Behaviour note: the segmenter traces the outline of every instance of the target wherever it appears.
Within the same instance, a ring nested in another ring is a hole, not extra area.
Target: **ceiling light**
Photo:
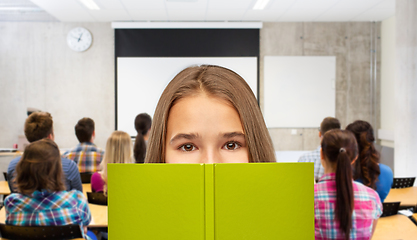
[[[253,8],[255,10],[261,10],[265,8],[269,1],[270,0],[258,0],[255,4]]]
[[[100,10],[99,6],[92,0],[79,0],[83,5],[92,10]]]

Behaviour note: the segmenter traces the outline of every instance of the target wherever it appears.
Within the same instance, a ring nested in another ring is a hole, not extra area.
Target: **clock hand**
[[[83,32],[78,39],[78,43],[79,42],[83,34]]]

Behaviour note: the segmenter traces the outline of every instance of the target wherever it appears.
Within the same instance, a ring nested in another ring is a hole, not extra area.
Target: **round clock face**
[[[70,48],[75,51],[81,52],[86,50],[91,46],[92,42],[92,36],[90,32],[86,29],[81,27],[76,27],[78,28],[75,28],[70,31],[69,32],[67,36],[67,42]]]

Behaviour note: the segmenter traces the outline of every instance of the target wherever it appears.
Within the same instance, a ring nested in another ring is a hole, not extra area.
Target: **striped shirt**
[[[336,188],[336,182],[334,172],[329,174],[326,174],[321,178],[319,183],[314,185],[315,197],[315,239],[325,240],[330,239],[344,240],[344,234],[339,227],[339,222],[335,220]],[[352,181],[353,185],[354,199],[354,208],[352,216],[352,228],[350,234],[350,240],[367,240],[371,238],[372,234],[373,221],[379,218],[382,213],[382,205],[378,195],[374,190],[363,185],[363,184]]]
[[[79,224],[81,227],[86,226],[91,222],[91,215],[87,201],[82,192],[75,190],[70,191],[62,191],[56,192],[40,191],[36,191],[30,196],[17,193],[13,193],[6,198],[4,203],[6,212],[6,224],[10,225],[27,226],[56,226],[72,224]]]
[[[303,155],[299,158],[298,162],[313,162],[314,164],[314,175],[316,182],[322,177],[324,173],[324,169],[321,163],[320,153],[321,147],[318,147],[317,149],[311,152],[307,153]]]
[[[104,151],[96,146],[96,145],[90,142],[85,142],[79,144],[73,149],[64,153],[62,157],[68,158],[76,162],[80,173],[93,173],[99,171],[99,166],[102,160],[104,155]]]

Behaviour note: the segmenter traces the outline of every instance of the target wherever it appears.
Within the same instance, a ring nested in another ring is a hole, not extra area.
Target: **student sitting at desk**
[[[16,167],[16,180],[19,193],[14,193],[10,195],[5,199],[6,219],[6,224],[24,226],[55,226],[73,224],[79,224],[83,230],[83,234],[87,234],[87,226],[91,220],[91,215],[87,201],[82,192],[76,190],[66,191],[63,181],[63,172],[61,164],[60,152],[57,145],[51,139],[43,139],[29,144],[26,148],[22,158]]]
[[[393,173],[389,166],[379,163],[379,154],[373,145],[375,140],[372,126],[368,122],[359,120],[348,125],[345,129],[352,132],[355,136],[358,144],[359,152],[359,156],[354,165],[353,176],[355,181],[360,182],[369,187],[377,191],[382,202],[384,201],[388,194],[393,183]]]
[[[176,75],[163,92],[157,105],[151,130],[148,150],[145,161],[147,163],[243,163],[252,162],[275,162],[275,156],[271,139],[255,97],[248,84],[236,73],[224,67],[203,65],[187,68]]]
[[[382,205],[378,195],[373,189],[367,187],[360,183],[353,181],[352,177],[351,162],[357,158],[357,144],[355,138],[351,132],[340,130],[331,130],[324,134],[322,141],[321,158],[325,172],[323,176],[320,180],[314,187],[315,200],[314,204],[315,210],[315,240],[339,239],[352,240],[359,239],[364,240],[371,239],[373,233],[378,219],[382,213]]]
[[[94,144],[95,134],[95,124],[92,118],[81,118],[77,123],[75,127],[75,133],[79,143],[76,147],[64,153],[63,157],[73,160],[77,165],[80,173],[93,173],[99,171],[99,166],[102,161],[104,151],[98,147]]]
[[[91,186],[92,192],[100,192],[107,193],[107,163],[133,163],[134,161],[133,157],[132,144],[130,136],[126,132],[120,131],[114,131],[108,139],[107,142],[105,151],[104,158],[101,164],[101,171],[93,174],[91,178]]]
[[[30,114],[26,120],[24,125],[24,129],[25,135],[29,142],[33,142],[42,139],[47,138],[53,140],[55,137],[53,129],[53,120],[51,114],[47,112],[35,112]],[[66,190],[70,190],[75,189],[83,192],[82,185],[80,175],[76,164],[72,161],[63,157],[61,158],[62,166],[65,178],[65,182]],[[8,182],[11,192],[16,192],[17,190],[16,186],[14,186],[15,170],[16,166],[22,157],[20,156],[10,161],[8,168]]]

